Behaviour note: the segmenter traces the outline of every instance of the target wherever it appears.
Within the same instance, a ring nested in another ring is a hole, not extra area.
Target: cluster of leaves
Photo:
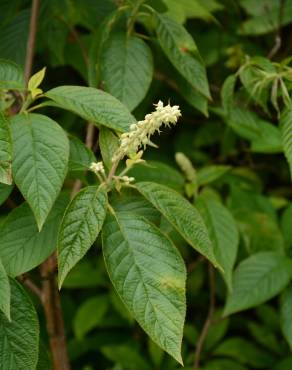
[[[291,175],[292,171],[292,107],[290,99],[292,75],[290,64],[289,33],[292,21],[292,8],[289,1],[267,0],[221,0],[95,0],[42,0],[39,12],[33,75],[26,84],[23,73],[27,57],[26,46],[29,35],[30,1],[3,0],[0,7],[0,370],[51,370],[51,354],[41,302],[20,283],[29,278],[39,288],[43,284],[38,267],[57,250],[59,284],[72,368],[87,370],[180,369],[183,362],[186,369],[223,370],[271,369],[290,370],[292,365],[292,289]],[[152,138],[159,147],[127,160],[113,163],[112,159],[119,146],[119,137],[151,111],[158,100],[180,105],[182,115],[176,127]],[[91,164],[98,161],[104,162],[105,172],[97,176],[90,171]],[[122,180],[125,173],[136,180],[130,183]]]

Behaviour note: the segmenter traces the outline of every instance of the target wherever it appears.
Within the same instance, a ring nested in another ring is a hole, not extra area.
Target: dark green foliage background
[[[171,39],[168,45],[148,9],[142,7],[131,25],[132,12],[139,0],[42,0],[33,72],[47,66],[46,76],[41,86],[44,92],[61,85],[93,86],[109,91],[127,105],[137,119],[142,119],[159,100],[180,106],[182,116],[173,130],[166,130],[152,139],[160,149],[148,149],[144,156],[149,167],[136,166],[130,173],[136,180],[157,182],[168,186],[185,195],[204,214],[204,199],[215,201],[214,218],[224,217],[226,208],[232,213],[221,240],[223,250],[236,240],[229,229],[233,224],[240,234],[236,265],[248,258],[255,258],[255,266],[272,263],[282,258],[288,261],[287,274],[283,276],[284,264],[269,273],[266,289],[270,291],[261,299],[260,295],[264,288],[259,284],[254,302],[241,306],[241,297],[225,308],[227,313],[255,307],[226,317],[222,316],[228,292],[220,271],[215,271],[216,299],[214,316],[202,348],[200,370],[290,370],[292,366],[292,294],[291,290],[292,194],[289,166],[283,154],[283,142],[287,140],[285,152],[289,163],[292,159],[290,142],[292,119],[286,116],[287,134],[283,141],[278,123],[285,108],[289,110],[292,75],[288,59],[284,73],[281,63],[291,56],[292,3],[288,0],[144,0],[145,4],[185,27],[198,46],[180,35],[180,51],[172,49]],[[90,251],[65,279],[61,295],[72,370],[174,370],[182,367],[150,340],[130,315],[116,294],[108,277],[101,252],[100,236]],[[208,262],[189,246],[166,220],[142,202],[138,195],[124,192],[123,196],[115,194],[113,201],[117,209],[127,204],[134,215],[141,213],[159,226],[178,246],[187,266],[187,313],[182,350],[186,370],[192,369],[197,342],[209,310],[209,293]],[[40,240],[55,243],[58,225],[74,181],[79,177],[85,185],[93,183],[92,174],[85,174],[84,167],[94,160],[91,152],[78,152],[80,141],[85,142],[86,121],[68,111],[46,106],[39,111],[56,120],[71,136],[69,170],[58,205]],[[30,2],[23,0],[0,0],[0,58],[12,60],[23,67],[25,62]],[[115,21],[113,29],[119,35],[112,41],[118,49],[130,28],[137,38],[130,57],[135,78],[129,82],[126,74],[114,71],[115,63],[124,56],[114,49],[108,40],[101,52],[99,48],[113,13],[127,4],[131,5]],[[48,341],[42,307],[30,292],[39,316],[41,342],[38,370],[50,369]],[[11,215],[11,203],[19,205],[24,201],[18,190],[0,184],[1,222]],[[257,71],[285,74],[282,81],[287,90],[273,88],[273,79],[262,86],[262,90],[255,90],[253,86],[267,76]],[[196,173],[193,184],[175,161],[176,152],[182,152],[191,160]],[[183,63],[179,58],[178,52],[189,53],[196,62],[190,72],[182,73]],[[29,270],[43,261],[46,256],[35,254]],[[94,145],[96,159],[101,157],[99,147],[106,146],[100,135],[99,145]],[[26,214],[30,209],[25,205],[16,212]],[[237,74],[236,79],[227,81],[221,90],[226,77]],[[251,59],[251,67],[236,73]],[[203,63],[206,67],[210,91],[205,80]],[[37,281],[37,268],[29,273]],[[274,51],[276,37],[282,40]],[[151,48],[143,49],[141,39]],[[0,352],[0,368],[5,355]],[[224,210],[218,208],[218,202],[225,206]],[[279,64],[270,65],[268,59]],[[127,87],[121,84],[124,77]],[[252,272],[245,279],[252,279]]]

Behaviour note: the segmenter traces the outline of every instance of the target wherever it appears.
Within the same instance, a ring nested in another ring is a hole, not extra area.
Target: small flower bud
[[[175,155],[175,158],[178,165],[181,169],[185,176],[187,180],[193,183],[196,183],[197,180],[196,171],[188,157],[183,153],[179,152],[178,151]]]
[[[90,166],[90,170],[97,174],[98,173],[106,174],[105,173],[104,166],[102,162],[92,162]]]

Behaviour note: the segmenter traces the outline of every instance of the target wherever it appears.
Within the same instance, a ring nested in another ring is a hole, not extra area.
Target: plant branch
[[[71,369],[68,356],[64,324],[61,307],[60,297],[55,277],[56,269],[56,255],[55,253],[50,257],[41,265],[42,287],[42,301],[44,308],[46,318],[46,322],[53,362],[53,370],[69,370]]]
[[[206,260],[205,259],[203,256],[199,256],[198,258],[189,264],[187,268],[187,272],[190,273],[194,271],[197,267],[199,265]]]
[[[281,47],[282,43],[281,33],[281,29],[284,11],[285,4],[285,0],[280,0],[279,11],[278,23],[274,46],[273,46],[268,55],[268,58],[271,59],[275,56]]]
[[[111,184],[110,183],[113,177],[114,176],[118,166],[121,159],[122,158],[118,158],[113,164],[108,175],[107,182],[107,184]]]
[[[215,307],[216,300],[215,299],[215,277],[214,270],[213,266],[209,263],[208,268],[209,278],[210,292],[209,305],[209,309],[208,314],[196,345],[195,355],[194,366],[193,365],[194,370],[198,370],[200,365],[200,359],[203,346],[205,340],[208,333],[209,328],[212,323]]]
[[[86,132],[85,145],[90,149],[92,149],[94,143],[94,139],[95,127],[93,123],[89,122],[88,121],[87,126]],[[71,194],[72,196],[72,197],[77,193],[79,192],[82,186],[82,184],[81,180],[77,179],[74,183]]]
[[[29,278],[27,274],[23,274],[17,279],[24,285],[38,297],[41,302],[42,302],[42,290]]]
[[[27,44],[26,54],[25,69],[24,73],[25,83],[27,84],[31,75],[32,71],[33,61],[35,49],[35,45],[37,29],[38,17],[40,2],[40,0],[33,0],[32,2],[31,17],[30,16],[29,34]]]
[[[70,31],[72,36],[78,44],[80,48],[82,56],[86,66],[88,65],[89,61],[89,59],[87,51],[85,46],[78,33],[74,27],[69,27]]]

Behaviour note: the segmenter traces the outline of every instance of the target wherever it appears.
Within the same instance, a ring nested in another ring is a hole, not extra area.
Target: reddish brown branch
[[[199,265],[203,262],[207,260],[202,256],[199,256],[196,260],[190,263],[187,267],[187,271],[189,274],[194,271],[197,267]]]
[[[31,75],[35,49],[36,35],[37,31],[38,17],[40,2],[40,0],[33,0],[32,2],[31,17],[30,16],[29,34],[27,44],[26,54],[25,69],[24,73],[25,83],[27,84]]]
[[[197,342],[195,354],[194,367],[193,365],[194,370],[198,370],[200,365],[200,358],[204,342],[208,333],[209,328],[212,323],[214,313],[215,309],[215,277],[214,270],[211,264],[209,262],[208,268],[209,276],[210,294],[209,309],[208,314],[201,332],[199,338]]]
[[[92,149],[94,142],[95,125],[88,121],[87,126],[85,142],[85,145],[90,149]],[[72,197],[77,193],[79,192],[82,186],[82,184],[81,180],[77,179],[74,183],[71,194]]]
[[[24,274],[17,279],[31,291],[42,301],[42,290],[30,279],[28,275]]]
[[[56,254],[54,254],[46,260],[41,266],[41,275],[43,280],[42,289],[42,301],[44,308],[46,318],[46,322],[53,362],[53,370],[69,370],[71,369],[67,350],[64,324],[61,307],[60,297],[56,281]]]

